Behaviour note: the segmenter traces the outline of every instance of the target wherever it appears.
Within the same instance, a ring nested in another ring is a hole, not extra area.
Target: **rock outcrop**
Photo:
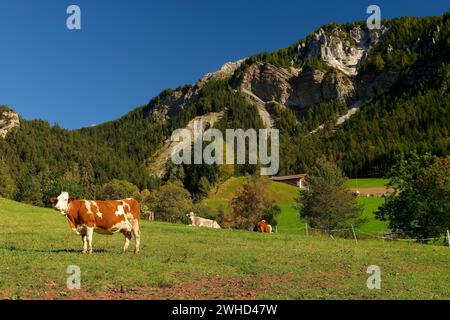
[[[367,29],[367,27],[362,27],[358,25],[349,30],[348,32],[344,31],[338,26],[326,31],[322,27],[314,34],[312,38],[307,41],[300,44],[298,48],[299,56],[304,60],[313,58],[317,58],[325,62],[329,65],[341,71],[349,76],[354,76],[358,74],[359,67],[367,56],[368,51],[379,41],[386,31],[383,27],[380,32]]]
[[[210,73],[207,73],[200,81],[200,83],[207,81],[218,79],[221,79],[232,76],[234,73],[246,59],[242,59],[235,62],[226,62],[218,71]]]
[[[147,162],[147,167],[150,174],[159,177],[163,177],[166,171],[167,163],[170,161],[172,153],[174,149],[180,142],[175,142],[168,138],[162,145],[158,150]],[[195,141],[193,139],[194,125],[196,121],[201,121],[204,130],[213,127],[216,122],[220,120],[223,116],[223,112],[216,113],[209,113],[205,115],[196,117],[189,122],[185,128],[190,130],[191,134],[191,141]]]
[[[262,100],[265,101],[276,101],[285,105],[294,90],[292,82],[298,75],[298,70],[294,69],[288,70],[274,66],[270,64],[265,64],[257,62],[246,69],[240,81],[240,88],[251,92]]]
[[[319,103],[325,100],[340,100],[343,102],[353,98],[355,89],[352,80],[343,73],[338,70],[327,71],[309,69],[304,71],[292,68],[288,70],[274,66],[270,64],[263,64],[258,62],[247,68],[240,79],[239,89],[248,96],[255,96],[264,103],[275,102],[296,109],[304,109],[308,107]]]
[[[315,70],[309,69],[301,73],[293,82],[294,86],[294,93],[286,103],[286,106],[296,108],[304,109],[327,100],[337,100],[345,103],[353,98],[355,91],[354,85],[350,78],[338,70],[334,70],[326,72],[321,70]]]
[[[370,50],[383,39],[387,31],[384,27],[377,31],[368,30],[365,26],[356,25],[345,31],[340,26],[322,28],[299,44],[298,49],[299,58],[304,62],[314,58],[325,63],[325,67],[313,67],[309,65],[298,68],[282,68],[268,63],[256,62],[247,67],[239,76],[236,87],[244,94],[257,103],[261,116],[264,115],[265,104],[273,102],[283,105],[292,109],[299,115],[310,107],[314,106],[324,101],[335,100],[350,106],[355,103],[371,99],[394,83],[399,76],[395,74],[381,73],[361,74],[360,69]],[[265,123],[271,122],[266,119]]]
[[[174,116],[198,100],[200,89],[196,86],[188,86],[169,92],[165,94],[157,101],[152,104],[154,104],[149,112],[152,118],[156,120],[167,120]]]
[[[0,138],[6,138],[7,135],[15,128],[19,127],[20,125],[20,120],[19,115],[15,112],[11,110],[3,110],[5,111],[0,111]]]
[[[172,91],[170,91],[163,95],[152,107],[150,114],[154,120],[167,120],[194,103],[198,100],[201,89],[208,81],[226,78],[232,76],[233,74],[245,59],[243,59],[236,62],[226,62],[218,71],[206,74],[202,79],[197,82],[195,86],[188,86]]]

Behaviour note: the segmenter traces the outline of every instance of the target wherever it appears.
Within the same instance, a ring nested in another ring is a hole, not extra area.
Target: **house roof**
[[[272,177],[269,179],[276,181],[283,181],[287,180],[302,179],[304,178],[308,175],[306,174],[294,174],[296,175],[280,176],[276,177]]]

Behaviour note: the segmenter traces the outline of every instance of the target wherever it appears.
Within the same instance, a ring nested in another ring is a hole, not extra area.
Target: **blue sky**
[[[146,103],[163,89],[196,82],[205,73],[218,69],[224,62],[237,60],[263,51],[271,51],[288,46],[297,41],[321,25],[331,22],[341,23],[367,19],[366,9],[371,3],[381,6],[382,18],[439,15],[450,8],[445,1],[374,1],[228,0],[224,1],[204,0],[163,1],[123,0],[0,0],[0,104],[8,104],[16,110],[26,119],[43,119],[70,129],[84,127],[118,118],[134,108]],[[81,30],[68,30],[66,26],[66,9],[71,3],[81,7]]]

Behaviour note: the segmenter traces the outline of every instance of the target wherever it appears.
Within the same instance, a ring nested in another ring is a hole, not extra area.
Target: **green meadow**
[[[363,178],[361,179],[348,179],[347,181],[347,185],[348,187],[357,189],[357,188],[361,189],[368,188],[377,188],[386,187],[387,184],[389,180],[388,179],[378,178]]]
[[[293,207],[294,203],[294,199],[298,196],[299,189],[294,186],[288,184],[277,182],[271,182],[270,188],[274,199],[281,210],[280,214],[277,218],[278,225],[277,232],[287,234],[305,234],[305,223],[300,220],[298,211]],[[359,226],[356,230],[375,235],[386,230],[388,226],[387,222],[383,222],[375,219],[374,213],[385,200],[380,197],[358,197],[358,203],[363,206],[362,216],[366,221],[363,225]],[[231,178],[218,187],[217,191],[208,198],[203,200],[203,204],[210,208],[211,212],[216,212],[220,207],[225,211],[229,211],[229,203],[232,198],[241,185],[246,181],[245,177]],[[358,186],[362,182],[363,186],[370,187],[383,187],[386,182],[384,179],[358,179]],[[355,180],[348,180],[349,187],[356,184]]]
[[[203,229],[181,225],[142,221],[142,254],[120,254],[123,243],[123,235],[105,236],[94,234],[94,255],[81,255],[81,240],[71,231],[65,218],[54,210],[38,208],[0,198],[0,217],[2,224],[0,231],[0,298],[7,299],[450,299],[448,287],[450,258],[449,248],[411,243],[385,242],[377,240],[366,240],[356,243],[351,240],[288,233],[268,234],[242,231]],[[369,290],[366,285],[368,266],[377,264],[381,269],[382,286],[380,290]],[[79,265],[81,272],[81,290],[68,290],[66,286],[68,265]]]

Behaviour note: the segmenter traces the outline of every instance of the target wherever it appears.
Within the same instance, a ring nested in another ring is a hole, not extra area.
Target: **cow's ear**
[[[69,202],[76,200],[76,197],[72,196],[69,197]]]
[[[51,199],[50,197],[50,202],[53,204],[57,202],[57,198],[53,197]]]

